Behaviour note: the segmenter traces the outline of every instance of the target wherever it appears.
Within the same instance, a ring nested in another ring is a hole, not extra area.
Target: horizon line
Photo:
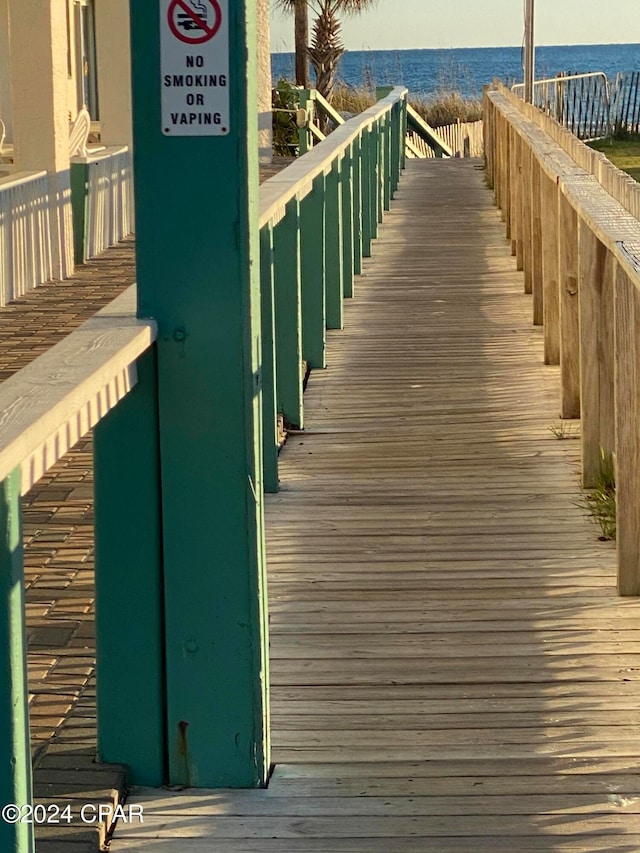
[[[521,44],[513,45],[497,45],[481,46],[459,45],[447,47],[433,47],[369,48],[347,48],[344,52],[380,52],[426,50],[440,51],[445,50],[486,50],[523,49]],[[536,49],[551,47],[602,47],[625,46],[640,46],[640,42],[580,42],[576,43],[568,44],[557,43],[536,45]],[[275,50],[271,49],[271,54],[282,55],[293,54],[294,50]]]

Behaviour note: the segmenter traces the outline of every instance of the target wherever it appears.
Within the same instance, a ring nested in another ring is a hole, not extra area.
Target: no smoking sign
[[[224,135],[229,132],[229,41],[228,0],[160,0],[160,19],[162,132],[169,136],[189,136]]]

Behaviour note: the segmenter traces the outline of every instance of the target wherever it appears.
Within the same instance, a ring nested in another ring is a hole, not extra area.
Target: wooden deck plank
[[[640,729],[636,726],[640,699],[640,602],[616,597],[615,550],[587,516],[579,489],[579,440],[558,440],[550,428],[559,423],[559,369],[543,365],[543,332],[531,326],[531,307],[477,164],[469,161],[413,161],[364,271],[357,297],[345,306],[345,332],[328,332],[328,370],[311,374],[305,402],[306,432],[292,435],[280,457],[281,491],[267,502],[272,650],[273,776],[267,792],[133,792],[131,799],[145,804],[145,825],[120,827],[112,853],[199,853],[215,845],[216,853],[327,853],[356,851],[472,853],[637,851],[640,847]],[[579,423],[570,421],[561,430],[567,439],[579,439]]]

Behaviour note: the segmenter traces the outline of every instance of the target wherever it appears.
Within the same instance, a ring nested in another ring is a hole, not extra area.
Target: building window
[[[85,106],[88,110],[92,120],[99,121],[99,110],[98,95],[94,0],[74,0],[74,12],[76,55],[76,78],[79,106]]]

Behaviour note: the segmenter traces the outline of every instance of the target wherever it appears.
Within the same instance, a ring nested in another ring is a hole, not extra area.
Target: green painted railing
[[[136,294],[133,288],[2,386],[0,434],[0,528],[3,534],[0,550],[0,727],[4,735],[0,749],[0,805],[33,803],[26,665],[24,590],[20,497],[88,430],[95,426],[96,512],[96,565],[99,758],[128,764],[132,782],[154,785],[183,778],[185,784],[264,785],[268,759],[268,710],[262,720],[256,716],[266,706],[258,697],[268,679],[266,624],[252,598],[247,625],[229,614],[230,592],[222,599],[203,587],[221,573],[220,562],[197,578],[196,590],[182,582],[183,592],[204,600],[206,620],[218,623],[230,618],[238,630],[232,657],[227,624],[223,624],[224,649],[209,639],[205,650],[194,626],[195,612],[178,603],[167,582],[167,551],[182,552],[188,545],[183,527],[167,525],[167,508],[176,495],[163,483],[167,470],[160,377],[172,348],[177,376],[188,351],[190,323],[167,332],[162,319],[135,319]],[[259,212],[261,316],[261,368],[250,372],[250,406],[262,416],[264,489],[277,491],[278,421],[303,429],[303,370],[326,365],[326,329],[344,326],[343,299],[354,296],[354,282],[399,182],[405,151],[406,89],[395,89],[377,104],[337,129],[330,137],[261,187]],[[169,714],[185,697],[171,682],[172,623],[185,617],[190,633],[172,662],[175,670],[183,663],[193,684],[193,701],[205,725],[197,727],[185,716],[178,717],[178,730],[185,738],[173,755]],[[0,821],[0,851],[34,853],[33,823]],[[263,484],[260,468],[254,482],[243,471],[242,488],[251,491],[250,509],[261,508]],[[258,555],[263,546],[248,512],[239,534]],[[265,591],[255,558],[249,555],[247,573],[264,603]],[[226,698],[240,658],[250,661],[231,701]],[[228,491],[234,477],[222,470],[229,451],[225,444],[219,465],[221,487]],[[212,454],[217,442],[198,421],[192,426]],[[204,503],[201,511],[209,518],[219,513],[227,523],[226,508]],[[223,406],[214,416],[224,434],[230,430]],[[215,379],[198,377],[198,394],[206,395]],[[180,565],[183,572],[202,566],[186,554]],[[188,474],[194,490],[203,476],[199,467]],[[215,708],[200,698],[208,688],[217,699]],[[244,596],[245,581],[233,569],[232,578]],[[185,387],[173,377],[176,400],[182,399]],[[242,717],[252,720],[250,732],[239,735]],[[233,545],[231,534],[224,532],[225,548]],[[187,444],[181,427],[174,432]]]
[[[156,336],[155,322],[135,319],[135,287],[130,288],[102,311],[54,347],[4,382],[0,387],[0,511],[0,694],[0,807],[10,806],[0,822],[0,850],[15,853],[34,853],[34,824],[27,809],[33,804],[27,675],[21,497],[86,432],[104,418],[127,396],[134,397],[138,380],[138,362],[144,362]],[[21,808],[19,813],[11,810],[11,803]]]
[[[318,115],[332,123],[333,127],[338,127],[345,123],[344,119],[316,89],[301,89],[299,103],[306,116],[306,120],[299,130],[299,154],[304,154],[318,143],[326,138],[326,134],[320,126]]]
[[[285,424],[300,430],[304,427],[303,387],[305,368],[325,368],[326,329],[342,329],[344,321],[343,300],[354,296],[354,276],[361,272],[362,257],[368,257],[379,225],[397,187],[404,162],[407,89],[395,88],[368,110],[339,126],[331,135],[261,187],[259,223],[261,232],[261,288],[262,294],[264,483],[266,491],[277,491],[278,415],[283,416]]]

